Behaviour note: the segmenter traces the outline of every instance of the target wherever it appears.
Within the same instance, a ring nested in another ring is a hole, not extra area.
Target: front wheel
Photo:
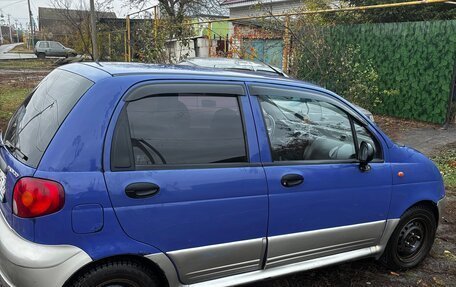
[[[101,264],[94,267],[78,277],[70,286],[75,287],[141,287],[145,286],[152,287],[156,287],[160,286],[160,281],[159,279],[150,268],[134,261],[114,261]]]
[[[415,267],[423,261],[432,247],[435,237],[437,226],[437,221],[433,212],[424,206],[416,206],[405,212],[392,235],[382,256],[381,261],[389,268],[393,270],[403,270]]]
[[[38,53],[37,56],[39,59],[45,59],[46,56],[45,53]]]

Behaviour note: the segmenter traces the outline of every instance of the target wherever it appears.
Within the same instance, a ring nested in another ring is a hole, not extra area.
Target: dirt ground
[[[443,215],[432,251],[425,261],[419,267],[409,271],[396,273],[384,268],[373,259],[367,259],[301,273],[251,284],[245,286],[251,287],[308,286],[447,286],[456,286],[456,189],[447,190],[447,206]],[[376,120],[378,125],[394,140],[405,143],[422,151],[428,155],[433,155],[446,148],[456,148],[456,130],[455,126],[443,131],[439,126],[411,121],[406,121],[394,118],[377,116]],[[24,69],[2,68],[0,64],[0,92],[5,87],[32,88],[50,71],[49,67],[42,69]],[[6,125],[6,120],[0,120],[0,129],[4,129]],[[1,99],[0,100],[0,112],[2,112]]]

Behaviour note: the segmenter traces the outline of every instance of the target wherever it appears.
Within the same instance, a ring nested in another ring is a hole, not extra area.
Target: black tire
[[[74,53],[72,53],[68,56],[72,57],[76,57],[78,55]]]
[[[398,271],[410,269],[420,264],[428,254],[432,247],[435,237],[437,226],[437,222],[434,213],[428,208],[424,206],[415,206],[406,211],[401,218],[398,225],[393,233],[381,258],[381,261],[384,265],[392,270]]]
[[[159,278],[154,273],[152,269],[140,263],[132,261],[109,261],[96,266],[76,278],[69,286],[76,287],[108,287],[112,286],[119,287],[157,287],[161,286]]]
[[[39,59],[45,59],[46,55],[43,53],[38,53],[37,56]]]

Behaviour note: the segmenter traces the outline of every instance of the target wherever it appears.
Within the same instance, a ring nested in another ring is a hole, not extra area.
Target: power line
[[[21,2],[23,2],[26,0],[20,0],[18,1],[17,1],[13,3],[8,4],[4,6],[0,7],[0,9],[3,9],[10,6],[17,4]]]

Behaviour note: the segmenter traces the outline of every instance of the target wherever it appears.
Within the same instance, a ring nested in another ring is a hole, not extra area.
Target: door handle
[[[152,196],[158,193],[160,188],[157,184],[151,183],[140,182],[138,183],[134,183],[130,184],[125,188],[125,192],[128,197],[133,198],[144,198]]]
[[[296,186],[303,183],[304,182],[304,178],[302,175],[296,174],[286,174],[288,175],[284,175],[281,179],[281,184],[285,187],[291,187]]]

